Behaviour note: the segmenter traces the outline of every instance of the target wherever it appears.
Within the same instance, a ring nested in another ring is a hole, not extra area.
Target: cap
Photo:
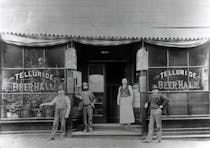
[[[153,85],[151,90],[155,90],[159,88],[158,87],[157,85]]]
[[[88,83],[87,82],[83,82],[82,85],[88,85]]]

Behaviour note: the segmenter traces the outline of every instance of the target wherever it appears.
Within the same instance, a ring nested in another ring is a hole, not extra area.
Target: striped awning
[[[0,0],[0,33],[24,35],[54,36],[73,37],[96,38],[114,38],[121,39],[119,38],[133,39],[143,38],[150,39],[187,39],[194,40],[192,39],[210,38],[210,1],[206,0],[33,0]]]

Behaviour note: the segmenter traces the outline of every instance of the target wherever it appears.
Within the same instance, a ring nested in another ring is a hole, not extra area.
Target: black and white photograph
[[[0,0],[0,148],[210,148],[210,143],[210,19],[210,1],[206,0]]]

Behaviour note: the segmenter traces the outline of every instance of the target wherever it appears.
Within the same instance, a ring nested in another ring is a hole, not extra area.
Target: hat
[[[88,85],[88,83],[87,82],[83,82],[82,85]]]
[[[151,90],[154,90],[159,89],[157,85],[153,85]]]

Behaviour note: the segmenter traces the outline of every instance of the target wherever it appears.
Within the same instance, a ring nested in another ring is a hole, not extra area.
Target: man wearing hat
[[[93,132],[93,112],[94,104],[96,100],[94,95],[91,91],[90,92],[88,88],[88,84],[87,82],[83,82],[82,87],[82,91],[77,95],[74,96],[78,98],[82,100],[81,101],[80,105],[82,110],[83,118],[84,128],[84,132],[89,132],[87,131]]]
[[[141,141],[145,143],[150,143],[152,140],[154,128],[154,124],[156,121],[157,133],[157,138],[158,142],[161,142],[162,130],[162,110],[164,106],[168,103],[168,101],[167,97],[163,96],[164,95],[159,94],[159,91],[157,85],[153,85],[152,89],[152,93],[149,97],[144,106],[145,109],[149,108],[150,113],[149,122],[149,129],[148,136],[147,134],[146,140]]]
[[[58,127],[59,123],[59,119],[61,123],[61,137],[62,139],[65,135],[65,129],[66,131],[65,126],[66,122],[65,122],[69,115],[71,106],[69,97],[63,94],[65,94],[65,93],[63,89],[59,89],[61,90],[58,90],[58,94],[51,102],[47,103],[40,104],[40,107],[47,105],[51,105],[49,106],[55,105],[55,110],[54,117],[53,128],[52,126],[51,136],[49,140],[54,140]]]

